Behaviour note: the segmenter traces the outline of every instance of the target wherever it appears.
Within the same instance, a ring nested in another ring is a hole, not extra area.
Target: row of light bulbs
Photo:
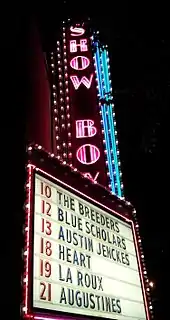
[[[152,319],[154,316],[153,311],[153,307],[150,292],[150,283],[147,274],[146,266],[143,249],[142,245],[142,241],[140,235],[139,229],[139,225],[136,214],[136,210],[134,208],[132,212],[133,214],[133,218],[135,222],[135,227],[138,244],[139,249],[140,253],[140,257],[139,258],[141,263],[143,275],[144,280],[144,284],[146,291],[147,298],[149,306],[149,309],[151,317]]]
[[[64,67],[68,67],[67,63],[67,59],[66,42],[66,30],[64,26],[63,28],[63,47],[64,63]],[[69,98],[69,87],[68,76],[65,76],[65,80],[64,78],[65,84],[65,91],[67,96],[66,97],[66,101],[68,96]],[[68,134],[68,146],[71,150],[72,143],[71,142],[71,131],[69,131],[71,128],[71,124],[72,123],[68,122],[68,129],[69,127]],[[69,122],[71,117],[70,112],[70,105],[68,102],[66,108],[67,118]],[[70,152],[68,153],[68,157],[71,161],[72,155],[72,153],[70,149]]]
[[[60,121],[61,127],[64,131],[67,126],[68,130],[71,126],[69,109],[70,109],[69,103],[69,99],[68,92],[69,94],[68,83],[68,79],[67,66],[66,64],[68,59],[64,58],[64,71],[66,71],[64,74],[64,81],[63,78],[62,69],[61,54],[61,50],[60,43],[61,42],[57,41],[57,63],[58,67],[59,87],[60,87],[59,92],[59,101],[58,112],[58,117],[54,116],[55,122],[56,135],[57,147],[56,145],[57,153],[57,157],[59,160],[62,156],[63,159],[68,157],[72,159],[72,154],[71,150],[67,152],[67,146],[70,150],[71,146],[71,133],[69,129],[68,132],[68,143],[67,145],[66,141],[60,142],[59,129],[59,118],[60,116]],[[56,96],[56,85],[53,85],[53,95]],[[63,46],[64,56],[66,56],[66,47],[65,45]],[[64,92],[63,87],[65,83],[65,89],[66,97],[64,96]],[[57,113],[57,111],[55,107],[54,109],[54,113]],[[67,113],[65,118],[65,112],[64,114],[65,109]],[[54,63],[52,67],[54,68]],[[65,107],[65,103],[66,105],[66,109]]]

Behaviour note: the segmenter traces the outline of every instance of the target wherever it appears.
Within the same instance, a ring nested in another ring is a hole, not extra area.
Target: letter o
[[[90,276],[86,273],[84,277],[85,285],[86,287],[90,287],[91,281],[90,280]]]
[[[90,165],[96,162],[97,162],[100,157],[100,152],[98,148],[94,145],[88,144],[84,144],[77,150],[76,154],[77,160],[83,164],[88,165]],[[87,151],[89,155],[89,158],[87,158]]]
[[[78,70],[82,70],[86,69],[89,65],[90,64],[90,60],[87,57],[83,56],[78,56],[74,57],[70,62],[70,65],[73,69]]]

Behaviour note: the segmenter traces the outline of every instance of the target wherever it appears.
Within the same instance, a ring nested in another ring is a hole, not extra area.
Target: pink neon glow
[[[87,43],[87,39],[80,39],[80,45],[79,43],[78,45],[76,40],[70,40],[70,52],[77,52],[77,47],[80,47],[80,51],[83,52],[88,51]]]
[[[34,319],[41,320],[57,320],[55,319],[60,320],[70,319],[67,317],[63,317],[59,318],[58,316],[56,317],[52,317],[47,315],[45,316],[34,316]]]
[[[95,121],[87,119],[89,120],[76,120],[76,138],[81,138],[90,137],[94,136],[97,132],[97,128],[94,126],[94,122]]]
[[[87,57],[83,56],[78,56],[74,57],[70,62],[70,65],[73,69],[78,70],[82,70],[86,69],[89,65],[90,64],[90,60]]]
[[[34,316],[34,319],[41,320],[56,320],[56,318],[55,318],[44,316],[46,317],[42,316]],[[61,319],[63,320],[62,317]],[[59,320],[58,317],[57,318]]]
[[[149,320],[150,319],[148,307],[147,300],[146,296],[144,283],[142,269],[141,265],[139,252],[137,242],[136,234],[134,225],[133,221],[131,221],[132,225],[132,228],[135,242],[135,246],[137,254],[137,256],[139,267],[139,271],[140,273],[142,286],[144,298],[145,307],[147,315],[147,319]]]
[[[85,29],[76,27],[72,27],[71,25],[70,30],[71,32],[71,36],[80,36],[84,34],[85,33]]]
[[[70,76],[70,78],[73,84],[75,89],[77,90],[81,84],[81,83],[85,85],[88,90],[91,86],[92,81],[93,77],[93,74],[91,74],[90,79],[88,79],[84,76],[79,80],[77,76]]]
[[[96,162],[97,162],[100,157],[100,151],[95,145],[89,144],[84,144],[77,150],[76,154],[77,160],[83,164],[88,165],[92,164]],[[87,159],[87,151],[89,155],[89,157],[91,159]]]
[[[84,176],[94,181],[97,181],[97,179],[99,175],[100,172],[97,172],[94,177],[94,179],[91,174],[92,173],[87,172],[82,174],[84,175]]]

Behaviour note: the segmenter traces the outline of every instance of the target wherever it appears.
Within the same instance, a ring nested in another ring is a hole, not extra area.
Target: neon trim
[[[107,106],[108,116],[109,125],[110,129],[111,139],[111,146],[113,150],[115,166],[116,174],[117,188],[118,194],[121,198],[122,194],[120,180],[120,176],[118,164],[117,153],[116,143],[114,125],[112,111],[112,106],[110,105],[111,106]],[[105,49],[102,53],[102,59],[104,71],[104,76],[106,89],[108,94],[112,91],[111,90],[109,79],[108,68],[106,51]],[[108,101],[107,97],[106,98]]]
[[[91,174],[92,173],[87,172],[82,174],[84,175],[84,176],[92,180],[93,181],[97,181],[98,175],[99,177],[100,172],[99,171],[95,174],[94,179]]]
[[[70,65],[73,69],[78,70],[82,70],[86,69],[89,65],[90,64],[90,60],[87,57],[83,56],[77,56],[75,57],[70,61]],[[81,67],[79,67],[79,59],[81,62]]]
[[[95,145],[89,144],[85,144],[81,146],[80,146],[76,152],[76,154],[77,160],[83,164],[88,165],[90,165],[96,162],[97,162],[100,157],[100,151]],[[90,159],[89,163],[87,160],[86,153],[86,148],[89,147]]]
[[[108,133],[109,128],[107,122],[106,112],[105,108],[106,109],[105,105],[102,105],[101,107],[102,115],[104,130],[104,138],[105,136],[107,155],[108,167],[110,175],[111,185],[111,189],[113,193],[116,193],[115,187],[114,176],[114,166],[112,162],[112,158],[110,145],[109,132]],[[102,98],[104,97],[103,92],[103,87],[101,75],[102,69],[101,71],[100,59],[99,50],[97,46],[97,44],[95,44],[97,48],[96,49],[95,59],[96,63],[97,74],[99,85],[100,91],[99,89],[100,99],[102,96]]]
[[[112,193],[113,191],[115,194],[115,190],[114,175],[114,171],[112,161],[111,153],[111,149],[109,145],[110,140],[109,138],[109,134],[108,129],[109,131],[106,115],[106,106],[104,105],[102,106],[101,107],[102,115],[104,127],[104,134],[106,143],[107,155],[108,164],[110,176],[111,184]]]
[[[134,223],[135,222],[131,221],[133,233],[135,245],[135,247],[137,255],[138,264],[139,268],[139,272],[140,276],[142,289],[143,293],[144,301],[145,309],[147,317],[148,320],[150,319],[150,317],[149,313],[147,300],[146,295],[145,287],[143,277],[142,269],[140,259],[139,248],[138,250],[137,240],[134,224]]]
[[[99,90],[100,98],[103,98],[104,97],[103,94],[102,82],[101,73],[100,61],[99,50],[97,46],[97,43],[95,43],[96,47],[96,54],[94,55],[95,59],[96,67],[97,75],[99,86]]]
[[[70,40],[70,52],[77,52],[77,48],[78,46],[80,47],[80,51],[83,52],[88,51],[87,40],[88,39],[80,39],[80,44],[77,44],[77,40]]]
[[[81,84],[81,83],[84,84],[84,85],[88,90],[91,86],[93,77],[93,74],[91,74],[90,77],[90,79],[86,79],[88,78],[84,76],[79,80],[77,76],[74,75],[70,76],[70,78],[74,86],[75,90],[77,90]]]
[[[97,129],[94,125],[94,121],[90,119],[86,120],[86,119],[82,120],[78,120],[74,121],[76,122],[76,138],[92,137],[93,136],[97,133]],[[86,128],[86,132],[85,134],[85,130]]]
[[[84,28],[80,28],[71,26],[70,29],[71,33],[69,34],[72,36],[80,36],[84,34],[85,33],[85,29]]]

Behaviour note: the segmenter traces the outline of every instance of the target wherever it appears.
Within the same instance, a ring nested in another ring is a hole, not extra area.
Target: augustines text
[[[113,296],[107,296],[106,291],[103,285],[103,276],[94,274],[91,271],[92,260],[97,256],[116,263],[119,264],[128,266],[130,265],[129,256],[126,250],[126,240],[120,235],[119,222],[110,216],[96,211],[79,201],[61,192],[57,191],[57,218],[59,225],[57,238],[58,242],[58,260],[62,262],[58,266],[58,279],[62,284],[61,288],[59,304],[72,306],[81,308],[85,308],[102,312],[121,313],[121,303],[120,299]],[[72,266],[76,266],[73,273]]]

